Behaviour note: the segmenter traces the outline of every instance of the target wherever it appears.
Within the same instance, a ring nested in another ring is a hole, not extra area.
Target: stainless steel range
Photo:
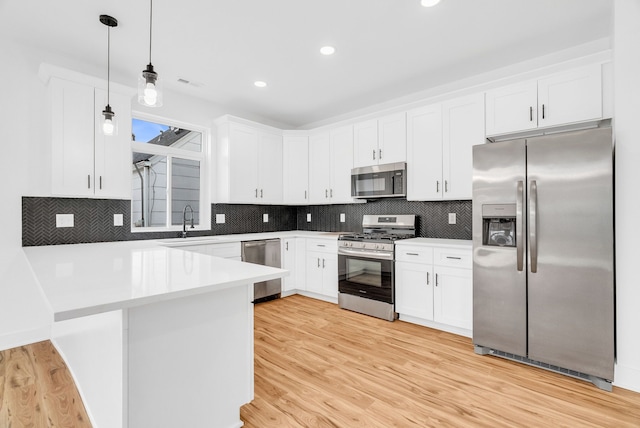
[[[399,239],[411,238],[415,237],[415,215],[364,215],[363,220],[363,234],[343,234],[338,239],[339,307],[384,319],[394,321],[397,317],[394,306],[395,292],[395,247],[394,242]]]

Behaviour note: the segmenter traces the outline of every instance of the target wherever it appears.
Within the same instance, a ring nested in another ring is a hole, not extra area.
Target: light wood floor
[[[91,428],[90,422],[81,399],[75,386],[73,379],[60,355],[48,340],[26,346],[0,351],[0,428],[41,428],[48,427]]]
[[[483,427],[640,427],[640,394],[614,387],[612,393],[601,391],[589,383],[495,357],[475,355],[470,339],[398,321],[392,323],[340,309],[335,305],[296,295],[255,306],[255,400],[240,410],[246,428],[292,427]]]

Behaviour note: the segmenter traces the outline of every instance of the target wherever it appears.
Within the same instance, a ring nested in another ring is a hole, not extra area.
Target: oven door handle
[[[382,252],[372,251],[355,250],[343,248],[339,248],[338,255],[350,256],[354,256],[358,257],[376,259],[393,261],[393,253]]]

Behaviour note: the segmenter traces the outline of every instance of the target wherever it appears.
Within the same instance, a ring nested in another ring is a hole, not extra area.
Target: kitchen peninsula
[[[89,414],[96,427],[132,427],[207,426],[228,428],[241,426],[239,407],[253,399],[253,282],[287,276],[286,270],[250,264],[160,245],[157,241],[134,241],[23,248],[29,263],[53,314],[52,339],[72,372]]]

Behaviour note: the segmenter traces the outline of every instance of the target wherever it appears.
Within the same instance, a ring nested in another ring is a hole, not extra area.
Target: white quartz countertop
[[[412,245],[437,246],[456,247],[467,248],[472,249],[472,240],[445,239],[431,238],[409,238],[411,239],[406,239],[395,241],[396,245]]]
[[[337,240],[338,236],[350,232],[332,232],[310,231],[280,231],[276,232],[251,233],[243,234],[216,235],[206,236],[196,236],[185,238],[172,238],[157,241],[163,245],[175,247],[191,245],[224,243],[257,240],[275,239],[278,238],[282,239],[299,237],[304,238],[316,238]]]
[[[58,321],[142,305],[150,303],[219,290],[239,285],[278,278],[288,275],[286,270],[225,259],[165,246],[156,241],[129,241],[119,242],[32,247],[25,247],[24,251],[34,274],[53,312],[54,320]]]

